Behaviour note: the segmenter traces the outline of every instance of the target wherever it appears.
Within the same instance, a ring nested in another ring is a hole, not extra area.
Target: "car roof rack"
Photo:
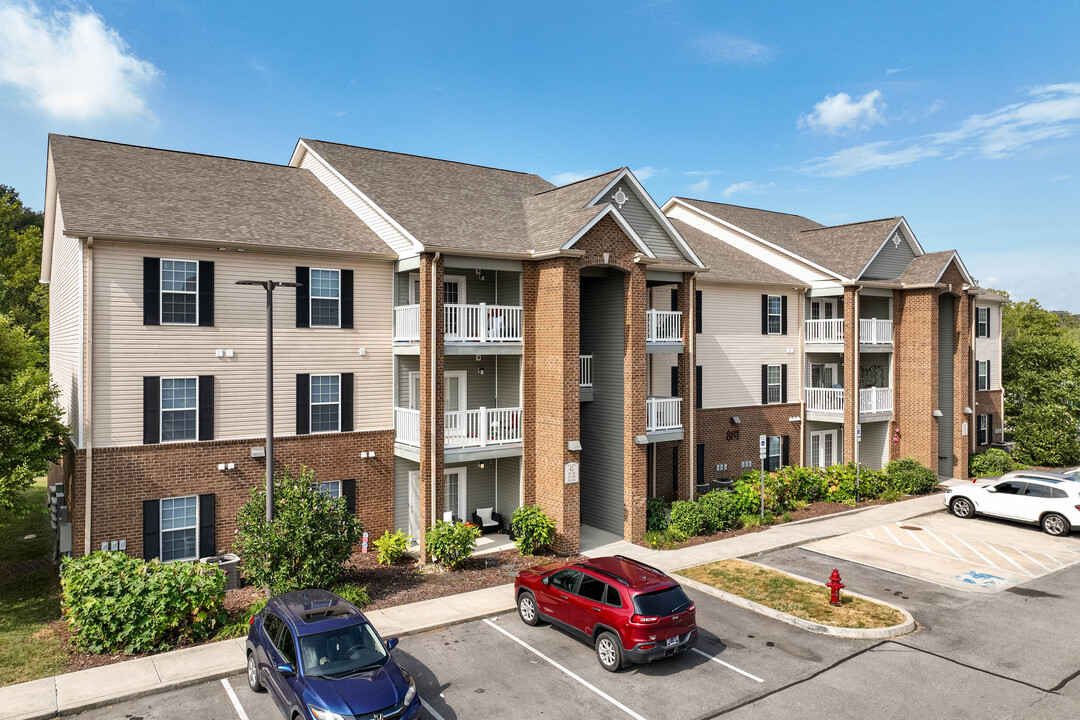
[[[578,567],[585,568],[614,579],[622,583],[628,587],[630,587],[630,583],[628,579],[621,576],[615,573],[590,565],[586,562],[580,562],[575,564]]]
[[[662,575],[667,575],[663,571],[633,558],[621,555],[616,555],[613,557],[624,561],[633,563]]]

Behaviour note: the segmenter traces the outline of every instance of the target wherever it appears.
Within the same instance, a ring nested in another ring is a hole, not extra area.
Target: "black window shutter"
[[[679,476],[679,449],[677,445],[672,447],[672,487],[676,495],[678,494]]]
[[[761,319],[762,335],[768,335],[768,294],[761,294]]]
[[[987,318],[986,327],[986,337],[990,337],[991,310],[988,307],[986,310],[986,320]]]
[[[296,435],[310,434],[310,374],[296,374]]]
[[[298,267],[296,269],[296,282],[300,285],[296,289],[296,327],[301,328],[306,328],[310,326],[309,315],[309,281],[310,275],[308,267]]]
[[[702,366],[698,365],[696,367],[696,384],[695,403],[695,407],[699,409],[703,407],[702,402],[703,381],[702,378]]]
[[[781,364],[781,396],[780,401],[783,403],[787,403],[787,364]]]
[[[987,359],[986,364],[986,390],[990,390],[992,386],[991,381],[991,361]]]
[[[351,515],[355,515],[356,511],[356,483],[355,479],[345,479],[341,481],[341,491],[346,501],[347,510]]]
[[[678,294],[678,289],[673,289],[670,291],[671,295],[671,311],[679,311]]]
[[[160,325],[160,259],[153,257],[143,257],[143,325]]]
[[[160,521],[159,500],[144,500],[143,505],[143,559],[148,560],[160,557]]]
[[[993,414],[987,414],[987,428],[985,442],[982,444],[987,445],[993,443]]]
[[[695,331],[698,335],[702,333],[702,291],[696,289],[695,294]]]
[[[198,550],[200,557],[207,557],[216,555],[216,518],[215,497],[213,493],[198,495],[199,511]]]
[[[789,459],[789,436],[787,435],[782,436],[781,466],[787,466],[790,464]]]
[[[340,387],[340,410],[341,414],[340,423],[340,430],[343,432],[353,432],[353,403],[354,373],[342,373]]]
[[[703,484],[705,481],[705,444],[699,443],[696,447],[696,472],[697,484]]]
[[[155,444],[160,442],[160,376],[143,377],[143,444]]]
[[[214,261],[198,261],[198,304],[199,326],[214,327]]]
[[[781,298],[781,334],[786,335],[787,333],[787,317],[788,299],[786,295],[782,295]]]
[[[198,376],[198,440],[203,441],[214,440],[214,376]]]
[[[352,329],[354,325],[353,290],[353,283],[354,271],[350,269],[342,269],[340,272],[340,285],[341,327],[347,329]]]
[[[671,396],[675,397],[679,396],[678,379],[678,366],[674,364],[671,368]]]
[[[761,400],[762,404],[768,404],[768,365],[761,365],[761,393],[762,391]]]

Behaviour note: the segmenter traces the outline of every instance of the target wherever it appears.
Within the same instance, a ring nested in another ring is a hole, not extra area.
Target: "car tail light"
[[[649,644],[643,645],[638,648],[641,650],[648,650],[652,649],[656,647],[655,643],[651,643]]]
[[[634,614],[630,619],[631,624],[645,625],[650,624],[654,624],[658,622],[659,618],[658,616],[645,616],[638,614]]]
[[[249,624],[249,625],[253,626],[255,622],[255,615],[253,614],[250,619]]]
[[[691,603],[687,609],[687,612],[693,613],[696,609],[696,605],[695,603]]]

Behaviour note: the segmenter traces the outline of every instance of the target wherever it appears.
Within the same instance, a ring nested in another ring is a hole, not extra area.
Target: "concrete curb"
[[[887,602],[852,592],[846,593],[852,596],[892,608],[903,614],[906,619],[903,623],[883,628],[851,628],[830,626],[799,618],[733,594],[729,593],[680,575],[676,574],[678,581],[684,585],[735,605],[813,633],[828,635],[835,637],[853,639],[886,639],[898,637],[913,632],[917,627],[914,618],[905,609]],[[782,573],[799,580],[816,584],[816,582],[769,566],[767,569]],[[751,564],[766,567],[749,561],[742,560]]]

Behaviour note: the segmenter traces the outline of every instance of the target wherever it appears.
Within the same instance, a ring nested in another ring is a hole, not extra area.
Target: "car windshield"
[[[307,677],[343,677],[379,667],[385,663],[389,657],[383,644],[370,625],[366,623],[359,624],[319,633],[300,637],[300,647],[304,673]]]
[[[635,596],[633,600],[635,608],[638,614],[646,616],[666,616],[683,611],[689,607],[691,602],[680,586],[676,585],[668,588]]]

